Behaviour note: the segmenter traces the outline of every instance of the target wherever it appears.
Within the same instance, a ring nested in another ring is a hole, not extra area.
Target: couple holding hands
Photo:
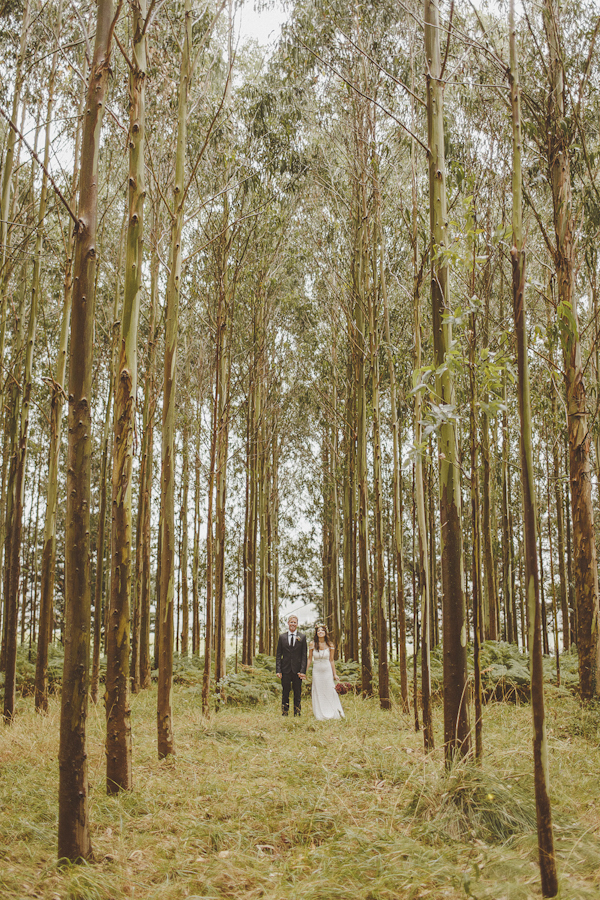
[[[313,713],[317,720],[343,718],[344,714],[334,682],[339,681],[335,668],[334,655],[334,646],[329,637],[326,626],[317,623],[314,639],[308,646],[308,654],[306,636],[298,631],[298,618],[292,615],[288,620],[288,630],[279,635],[276,657],[276,673],[282,684],[282,715],[287,716],[289,712],[289,693],[293,689],[294,707],[294,715],[299,716],[301,712],[301,694],[302,682],[306,677],[308,655],[308,667],[313,664],[313,670],[311,694]]]

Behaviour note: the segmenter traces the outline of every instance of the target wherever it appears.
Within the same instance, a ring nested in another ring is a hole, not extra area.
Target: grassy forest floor
[[[525,703],[490,703],[484,710],[484,766],[461,763],[445,774],[440,749],[426,757],[412,719],[399,711],[381,712],[375,700],[365,701],[351,694],[343,698],[347,719],[328,723],[314,721],[305,695],[303,718],[282,720],[275,694],[265,693],[263,703],[252,708],[226,707],[205,723],[200,714],[200,686],[183,683],[173,690],[177,757],[159,763],[156,757],[156,688],[132,698],[134,791],[114,798],[104,793],[104,706],[91,707],[89,722],[90,815],[95,863],[61,868],[56,864],[59,702],[54,695],[47,717],[34,714],[32,698],[19,699],[16,723],[0,730],[0,897],[92,900],[210,898],[389,900],[393,898],[486,898],[516,900],[540,896],[533,794],[530,707]],[[549,686],[547,693],[551,786],[562,900],[600,897],[600,709],[583,711],[570,693]],[[441,741],[441,706],[435,705],[435,730],[438,749]]]

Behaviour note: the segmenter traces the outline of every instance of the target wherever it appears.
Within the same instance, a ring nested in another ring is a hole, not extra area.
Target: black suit
[[[288,631],[280,634],[277,647],[276,660],[276,673],[281,674],[282,690],[282,715],[288,715],[289,709],[289,699],[290,689],[293,688],[294,704],[294,715],[299,717],[301,710],[301,692],[302,680],[299,676],[306,673],[307,663],[307,644],[305,635],[297,631],[294,634],[293,646],[290,645]]]

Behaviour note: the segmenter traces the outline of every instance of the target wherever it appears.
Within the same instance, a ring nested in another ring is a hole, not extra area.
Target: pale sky
[[[264,6],[262,3],[256,4],[255,0],[246,0],[236,12],[236,24],[238,32],[243,37],[253,38],[263,46],[272,45],[276,42],[279,36],[281,25],[285,20],[287,15],[279,1],[271,2],[268,9],[263,8],[257,12],[256,5]]]

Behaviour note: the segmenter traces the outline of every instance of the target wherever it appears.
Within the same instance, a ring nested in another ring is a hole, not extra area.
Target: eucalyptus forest
[[[267,44],[243,28],[252,0],[0,0],[0,441],[0,682],[4,722],[0,736],[0,898],[292,898],[594,898],[600,888],[600,624],[597,552],[600,522],[600,9],[593,0],[473,0],[286,1],[257,7],[274,28]],[[322,621],[334,646],[346,718],[324,726],[310,717],[310,672],[300,720],[282,720],[274,656],[292,612],[309,641]]]

